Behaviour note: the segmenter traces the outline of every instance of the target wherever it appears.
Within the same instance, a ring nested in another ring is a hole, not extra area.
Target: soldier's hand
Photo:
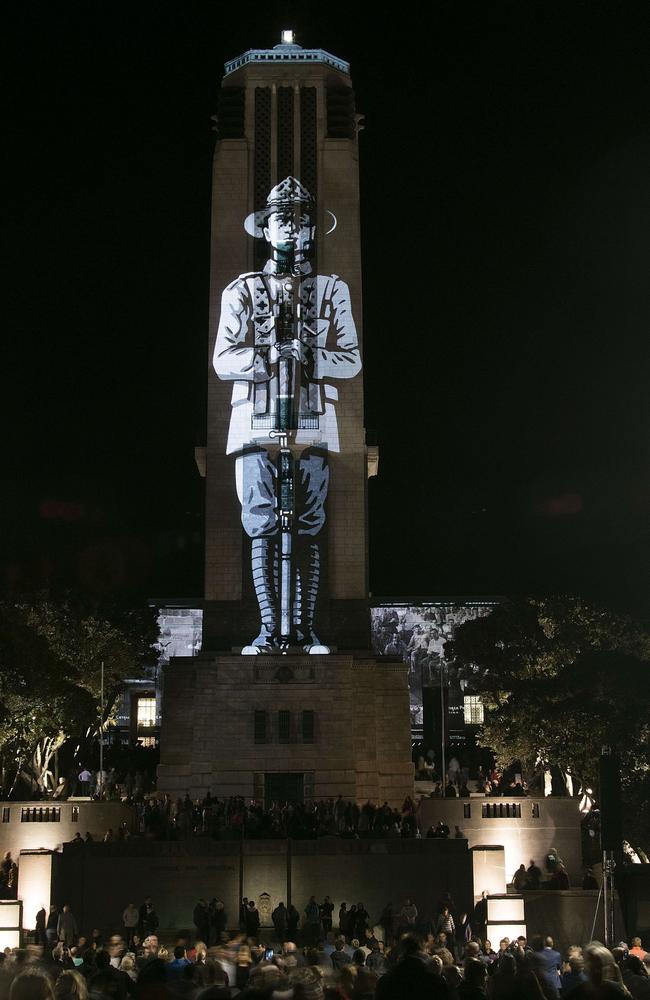
[[[318,332],[304,325],[301,334],[301,339],[303,344],[312,349],[316,347],[318,342]]]
[[[272,364],[276,363],[281,358],[287,359],[293,358],[300,363],[303,359],[302,354],[303,346],[300,341],[296,339],[284,341],[273,343],[269,350],[269,359]]]

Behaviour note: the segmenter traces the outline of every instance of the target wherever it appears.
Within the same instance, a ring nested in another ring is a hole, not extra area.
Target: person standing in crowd
[[[343,937],[336,938],[334,951],[330,954],[330,959],[333,967],[336,972],[340,972],[343,968],[351,963],[351,957],[345,949],[345,938]]]
[[[47,920],[45,932],[47,949],[51,951],[57,940],[57,931],[59,915],[59,911],[57,906],[53,904],[50,907],[50,911]]]
[[[584,971],[584,960],[581,952],[575,951],[569,953],[568,962],[564,967],[564,970],[561,975],[561,980],[562,998],[565,1000],[578,986],[587,981],[587,977]]]
[[[248,937],[257,937],[260,925],[260,917],[254,901],[252,899],[248,901],[248,905],[245,914],[245,932]]]
[[[326,937],[332,929],[332,916],[334,908],[334,904],[331,902],[330,897],[326,895],[322,904],[320,904],[320,918],[322,926],[323,935]]]
[[[9,888],[13,861],[11,851],[7,851],[4,855],[2,862],[0,865],[0,886],[4,892],[5,890]]]
[[[354,937],[361,941],[365,940],[365,932],[368,925],[369,915],[365,908],[363,903],[359,902],[357,905],[354,929]]]
[[[549,988],[553,996],[558,996],[561,988],[561,970],[562,966],[561,955],[554,947],[553,937],[547,936],[544,940],[543,948],[536,953],[540,965],[543,978],[545,983]]]
[[[388,944],[392,939],[394,932],[395,915],[392,902],[388,902],[380,915],[378,923],[383,928],[385,944]]]
[[[295,943],[297,938],[298,925],[300,920],[300,914],[292,902],[287,909],[287,936],[289,941]]]
[[[320,936],[320,910],[313,894],[304,909],[306,924],[305,929],[308,941],[312,943],[317,942]]]
[[[346,915],[345,924],[341,929],[341,933],[345,935],[348,940],[352,939],[355,935],[356,917],[356,913],[357,909],[356,904],[352,904],[348,910]]]
[[[44,906],[41,906],[36,915],[35,922],[35,940],[37,945],[46,945],[46,932],[47,914]]]
[[[146,937],[155,934],[158,929],[159,921],[152,902],[151,898],[147,897],[140,908],[139,916],[140,920],[139,924],[141,936]]]
[[[214,897],[209,906],[209,933],[208,946],[220,943],[222,934],[224,934],[227,927],[227,914],[225,910],[223,901]]]
[[[472,933],[469,919],[467,914],[463,912],[460,916],[455,928],[454,937],[455,953],[458,963],[462,962],[467,944],[471,941]]]
[[[288,920],[288,910],[282,900],[272,912],[272,919],[274,926],[276,938],[282,943],[286,940]]]
[[[81,793],[83,797],[89,797],[90,795],[91,784],[93,777],[92,773],[85,767],[79,772],[78,778],[81,788]]]
[[[410,898],[407,898],[399,913],[399,928],[403,931],[413,930],[418,916],[418,908],[411,902]]]
[[[482,890],[480,898],[475,905],[472,916],[472,929],[474,937],[478,938],[482,940],[484,937],[487,924],[487,906],[488,890]]]
[[[584,948],[583,953],[587,982],[580,984],[572,993],[573,1000],[585,1000],[590,997],[596,1000],[619,1000],[623,992],[620,971],[611,952],[598,942],[591,942]]]
[[[512,884],[516,892],[520,892],[528,887],[528,875],[524,864],[522,863],[513,875]]]
[[[440,969],[435,970],[433,962],[425,962],[420,950],[419,940],[411,934],[407,934],[401,942],[398,960],[378,982],[375,995],[376,1000],[395,1000],[405,998],[412,1000],[444,1000],[451,995],[445,982],[440,975]]]
[[[435,928],[435,933],[438,934],[444,932],[451,945],[452,941],[453,943],[455,932],[455,923],[448,907],[444,906],[436,921]]]
[[[78,931],[76,921],[71,911],[70,905],[66,903],[63,908],[63,912],[59,914],[57,925],[57,938],[69,948],[73,946],[76,941]]]
[[[173,989],[180,985],[185,969],[191,966],[192,963],[187,959],[186,948],[182,945],[177,945],[174,949],[174,959],[166,964],[165,968],[166,976]]]
[[[122,922],[124,927],[127,946],[130,950],[133,940],[133,936],[138,928],[140,917],[139,911],[133,902],[129,902],[122,915]]]
[[[542,876],[541,870],[532,858],[527,871],[527,879],[528,883],[527,888],[531,890],[539,890]]]
[[[193,920],[196,930],[196,936],[197,940],[203,941],[207,942],[209,934],[209,914],[208,905],[205,899],[199,898],[193,912]]]
[[[386,970],[386,961],[382,943],[375,940],[371,947],[371,952],[366,961],[366,966],[379,977],[385,974]]]
[[[139,917],[138,930],[140,937],[144,939],[147,936],[145,932],[145,920],[147,912],[147,907],[151,905],[151,897],[146,897],[144,901],[139,908]]]
[[[487,967],[478,958],[472,957],[465,962],[464,969],[464,978],[458,988],[458,992],[459,1000],[485,1000],[486,996],[486,989]]]
[[[151,963],[158,959],[159,951],[159,940],[156,934],[151,934],[144,939],[142,949],[142,954],[137,959],[138,970],[140,970]]]
[[[647,953],[642,945],[642,939],[639,937],[633,937],[631,940],[630,955],[636,956],[643,962],[647,957]]]

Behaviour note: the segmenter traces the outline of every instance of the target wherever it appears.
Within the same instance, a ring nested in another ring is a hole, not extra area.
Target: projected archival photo
[[[449,721],[450,729],[463,730],[465,721],[465,692],[469,679],[464,672],[444,657],[444,645],[453,638],[455,629],[465,621],[487,615],[495,607],[495,602],[470,602],[412,605],[390,604],[371,608],[372,648],[381,655],[398,656],[409,665],[409,677],[411,724],[413,735],[420,735],[423,727],[423,687],[440,687],[441,683],[447,690]]]

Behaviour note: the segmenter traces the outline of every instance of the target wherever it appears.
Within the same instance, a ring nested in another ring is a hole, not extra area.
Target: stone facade
[[[328,656],[206,656],[173,660],[165,669],[161,761],[158,774],[158,790],[174,796],[239,795],[264,799],[267,774],[303,774],[305,799],[336,797],[401,805],[406,795],[413,792],[413,766],[411,762],[407,667],[401,663],[336,654]],[[304,742],[303,712],[313,712],[313,741]],[[280,733],[280,713],[289,712],[288,732]],[[265,734],[255,732],[256,714],[265,724]]]

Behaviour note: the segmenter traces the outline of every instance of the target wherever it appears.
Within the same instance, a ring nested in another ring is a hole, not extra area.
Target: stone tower
[[[301,49],[289,31],[274,49],[249,51],[226,64],[219,100],[213,182],[207,446],[203,457],[206,482],[206,543],[203,654],[193,661],[175,659],[166,670],[159,789],[174,792],[254,795],[258,798],[348,797],[399,800],[412,790],[409,706],[405,665],[377,661],[369,650],[366,489],[369,464],[363,422],[361,259],[359,221],[358,123],[348,64],[321,49]]]
[[[307,50],[289,41],[269,50],[252,50],[226,64],[219,102],[213,176],[210,332],[208,363],[208,436],[206,454],[206,531],[204,648],[225,649],[244,644],[256,630],[257,609],[250,566],[251,556],[242,523],[242,509],[234,488],[233,455],[227,453],[229,432],[238,386],[215,375],[215,341],[219,328],[224,290],[237,275],[259,271],[265,265],[269,243],[251,236],[243,224],[251,213],[263,209],[274,186],[293,176],[313,198],[315,238],[312,254],[313,271],[320,276],[338,275],[346,284],[361,354],[361,268],[357,122],[348,64],[321,50]],[[336,412],[339,440],[336,452],[327,441],[330,468],[326,526],[322,542],[322,577],[317,611],[321,630],[329,645],[350,649],[369,647],[366,503],[367,458],[363,420],[363,377],[328,380],[317,375],[321,390],[339,398],[325,401]]]

